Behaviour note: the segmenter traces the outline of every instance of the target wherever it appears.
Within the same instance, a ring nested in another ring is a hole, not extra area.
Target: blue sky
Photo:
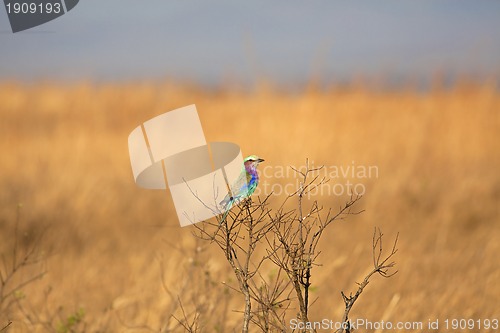
[[[250,82],[263,78],[285,83],[304,82],[315,75],[326,81],[335,81],[361,75],[371,77],[390,75],[425,78],[438,71],[460,74],[474,74],[479,75],[500,74],[500,1],[429,0],[411,1],[258,1],[239,2],[217,0],[211,1],[133,0],[82,0],[73,10],[58,19],[24,32],[12,34],[4,8],[0,8],[0,79],[11,78],[30,81],[39,79],[50,80],[143,80],[169,78],[208,83],[219,83],[229,79]]]

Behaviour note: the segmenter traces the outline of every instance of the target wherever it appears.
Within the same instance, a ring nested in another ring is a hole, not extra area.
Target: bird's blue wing
[[[226,210],[230,209],[235,202],[239,202],[243,198],[248,197],[249,187],[247,180],[247,175],[245,171],[243,171],[238,178],[231,187],[231,192],[228,192],[224,199],[219,204]]]

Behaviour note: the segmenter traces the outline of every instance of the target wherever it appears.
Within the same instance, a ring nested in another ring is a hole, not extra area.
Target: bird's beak
[[[256,161],[259,163],[266,161],[265,160],[260,158]]]

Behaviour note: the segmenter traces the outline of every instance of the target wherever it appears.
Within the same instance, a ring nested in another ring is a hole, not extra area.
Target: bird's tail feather
[[[229,213],[233,205],[234,201],[235,200],[232,200],[228,202],[225,208],[226,209],[223,215],[221,221],[220,219],[219,225],[220,225],[226,220],[227,216]]]

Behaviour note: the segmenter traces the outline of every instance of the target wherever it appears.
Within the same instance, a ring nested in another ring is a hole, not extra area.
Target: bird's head
[[[251,155],[247,157],[244,160],[245,167],[249,167],[256,168],[258,165],[259,164],[265,160],[255,155]]]

